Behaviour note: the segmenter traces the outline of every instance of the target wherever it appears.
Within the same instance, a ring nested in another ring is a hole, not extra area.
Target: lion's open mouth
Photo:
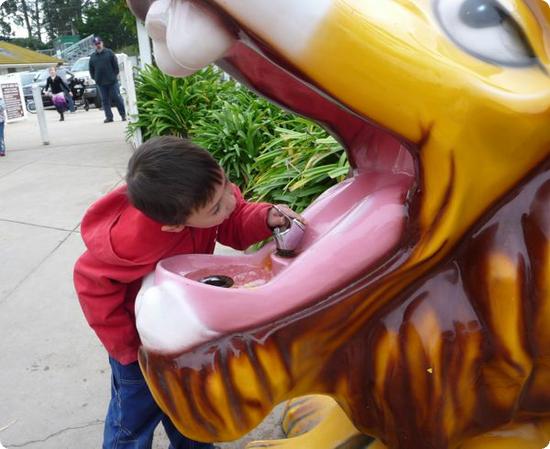
[[[215,62],[233,76],[272,101],[322,124],[340,140],[347,150],[354,171],[349,178],[326,193],[304,212],[308,227],[297,256],[290,261],[282,262],[273,255],[273,244],[253,255],[230,257],[203,255],[179,256],[160,262],[154,278],[145,283],[136,305],[137,323],[144,346],[149,350],[173,354],[181,352],[223,334],[242,331],[276,321],[325,300],[338,291],[377,269],[404,245],[412,193],[417,184],[414,159],[410,151],[413,145],[370,123],[368,117],[361,117],[336,98],[309,80],[275,49],[257,36],[252,35],[223,9],[211,4],[205,10],[203,3],[156,1],[151,8],[148,18],[148,29],[154,40],[159,65],[176,74],[184,75],[196,69],[193,65]],[[199,277],[236,275],[239,266],[252,271],[269,270],[269,275],[262,282],[247,284],[247,288],[225,289],[196,282]],[[200,51],[200,37],[191,34],[215,30],[214,44],[204,44],[204,53]],[[187,33],[178,33],[178,41],[170,33],[188,23]],[[194,27],[190,25],[196,18],[198,25]],[[194,54],[187,56],[191,46]],[[223,58],[217,59],[221,50]]]

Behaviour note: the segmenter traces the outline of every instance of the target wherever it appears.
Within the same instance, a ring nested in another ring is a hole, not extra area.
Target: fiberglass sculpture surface
[[[204,255],[176,257],[159,264],[152,287],[145,286],[136,309],[143,345],[139,359],[157,401],[187,436],[206,441],[234,440],[253,428],[281,401],[313,393],[331,396],[338,405],[316,396],[293,404],[287,417],[297,429],[313,416],[317,427],[293,440],[261,443],[267,446],[304,448],[361,447],[373,436],[369,448],[414,449],[541,449],[549,443],[550,422],[550,8],[546,0],[156,0],[128,0],[135,14],[146,21],[159,67],[169,73],[183,77],[212,62],[275,103],[319,122],[343,143],[353,167],[353,176],[324,194],[305,213],[309,224],[294,259],[281,259],[270,246],[254,255],[231,258]],[[263,282],[225,290],[196,282],[198,274],[216,274],[248,268],[263,271]]]

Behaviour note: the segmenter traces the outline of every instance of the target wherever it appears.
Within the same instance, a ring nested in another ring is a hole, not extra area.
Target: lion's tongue
[[[414,168],[411,156],[399,141],[380,129],[369,124],[274,65],[241,44],[235,45],[234,38],[210,11],[199,7],[200,3],[176,2],[156,0],[147,15],[147,26],[157,48],[157,59],[169,73],[184,76],[224,55],[231,48],[230,64],[261,92],[292,109],[328,124],[348,146],[350,158],[358,169],[353,177],[329,191],[304,213],[308,221],[307,231],[299,254],[265,284],[254,288],[223,289],[206,286],[181,276],[182,265],[191,264],[198,270],[217,264],[220,260],[204,255],[190,255],[164,262],[157,270],[156,286],[142,289],[136,307],[137,325],[146,349],[167,353],[180,352],[223,334],[257,327],[311,306],[325,299],[376,267],[399,243],[406,219],[405,199],[414,179]],[[273,34],[278,26],[276,20],[271,20],[264,32]],[[243,256],[227,262],[232,264],[249,263],[251,259]],[[208,45],[199,38],[211,32],[215,38]],[[276,3],[256,2],[247,7],[271,7]],[[288,7],[297,7],[303,3],[284,0]],[[228,1],[227,7],[240,3]],[[260,63],[262,70],[253,70]]]
[[[141,292],[136,308],[137,324],[145,349],[165,353],[181,352],[223,334],[256,328],[311,306],[325,299],[371,270],[397,246],[403,231],[406,218],[404,201],[413,178],[407,174],[382,172],[365,172],[336,186],[308,209],[304,215],[308,222],[306,235],[296,257],[282,262],[287,267],[277,268],[277,258],[273,259],[268,249],[256,256],[239,256],[227,258],[207,255],[194,255],[178,256],[160,263],[156,274],[155,286]],[[201,284],[186,274],[193,272],[223,274],[224,269],[250,270],[251,266],[270,268],[265,260],[273,260],[272,276],[267,283],[255,285],[251,288],[219,288]]]

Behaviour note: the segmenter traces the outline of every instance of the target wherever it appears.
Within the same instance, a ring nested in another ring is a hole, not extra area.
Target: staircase
[[[94,48],[93,41],[93,35],[90,35],[85,38],[61,51],[59,57],[64,60],[66,64],[70,66],[80,58],[85,56],[89,56],[93,52]]]

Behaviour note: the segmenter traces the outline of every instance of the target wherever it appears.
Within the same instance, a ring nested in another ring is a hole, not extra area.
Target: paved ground
[[[47,111],[51,146],[41,145],[36,117],[6,127],[7,157],[0,160],[0,342],[0,448],[59,449],[99,449],[109,389],[109,371],[105,352],[83,318],[72,285],[72,266],[84,248],[79,233],[80,218],[88,205],[121,182],[132,147],[125,141],[125,126],[120,121],[104,125],[101,111],[93,110],[67,114],[65,122],[59,123],[55,111]],[[279,437],[279,410],[254,434],[236,443],[223,445],[224,449],[242,448],[249,439]],[[159,449],[167,446],[163,433],[159,431],[154,448]]]

